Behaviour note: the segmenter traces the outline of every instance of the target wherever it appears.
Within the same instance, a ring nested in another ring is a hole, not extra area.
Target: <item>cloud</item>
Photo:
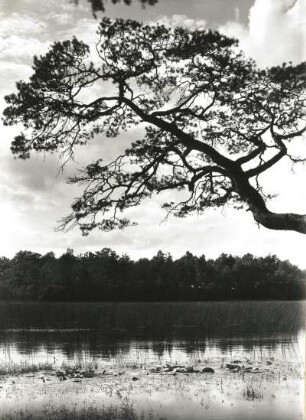
[[[73,26],[63,30],[59,31],[57,36],[61,39],[69,39],[75,36],[89,45],[94,47],[97,41],[97,37],[96,30],[97,32],[99,22],[95,20],[87,18],[81,18],[76,21]]]
[[[168,26],[173,27],[178,26],[183,27],[187,29],[195,29],[202,30],[206,28],[207,28],[207,24],[206,20],[202,19],[195,19],[189,18],[185,15],[179,15],[175,14],[170,17],[168,16],[158,16],[154,21],[154,23],[158,22],[159,23],[165,25],[163,26]]]
[[[23,63],[17,62],[19,63],[14,62],[7,57],[7,59],[1,60],[0,71],[0,114],[7,105],[4,99],[4,95],[12,93],[15,89],[16,80],[17,81],[22,79],[25,80],[33,73],[31,67]],[[10,135],[8,126],[6,127],[7,133],[3,135],[1,134],[2,140],[6,135],[8,136]],[[4,130],[3,129],[0,122],[0,131]],[[0,142],[0,147],[4,143]],[[1,39],[0,42],[1,45]]]
[[[35,38],[24,38],[17,36],[13,35],[5,38],[0,38],[0,58],[5,60],[10,59],[19,62],[23,62],[24,60],[28,60],[32,61],[34,55],[39,55],[45,52],[49,46],[49,42],[42,42]]]
[[[45,32],[47,27],[46,23],[29,15],[22,15],[19,13],[13,13],[8,16],[0,15],[1,22],[0,31],[0,59],[13,59],[21,62],[25,59],[32,59],[33,55],[43,52],[46,48],[46,43],[37,38],[42,36]]]
[[[0,14],[1,23],[0,30],[0,38],[14,33],[14,35],[23,35],[36,34],[44,32],[46,28],[46,23],[31,16],[27,15],[23,15],[19,13],[13,13],[6,17],[2,14]]]
[[[46,37],[47,23],[28,14],[13,13],[7,16],[3,14],[0,15],[1,22],[0,31],[0,59],[5,60],[12,60],[16,62],[24,63],[26,61],[32,60],[33,56],[42,53],[46,50],[49,43],[49,41],[42,39]]]
[[[66,13],[62,12],[60,13],[54,12],[50,12],[47,18],[49,23],[56,23],[59,25],[65,25],[65,26],[69,24],[69,25],[73,23],[73,15],[70,13]]]
[[[250,12],[249,33],[250,51],[254,51],[256,57],[260,64],[266,65],[280,64],[282,60],[287,61],[300,62],[306,58],[305,42],[306,38],[306,4],[305,0],[257,0]]]
[[[248,56],[254,58],[259,66],[263,67],[282,64],[284,61],[289,62],[298,63],[306,59],[306,0],[256,0],[250,10],[248,24],[246,25],[240,22],[240,10],[237,8],[234,9],[235,20],[229,21],[225,24],[218,26],[218,29],[227,36],[239,39],[241,47]],[[210,26],[204,19],[193,19],[189,18],[185,15],[176,15],[170,16],[158,16],[154,21],[154,23],[158,22],[167,26],[180,26],[191,29],[206,29]]]
[[[60,209],[63,204],[68,206],[68,200],[72,200],[72,195],[73,190],[64,193],[65,186],[65,180],[63,176],[56,176],[56,163],[54,158],[48,157],[44,163],[42,159],[34,159],[26,161],[17,160],[10,156],[1,159],[0,192],[2,202],[13,203],[17,213],[26,214],[30,221],[32,215],[36,213],[47,212],[56,212],[56,208]],[[37,222],[37,214],[30,222]]]
[[[306,0],[256,0],[249,14],[249,23],[247,28],[237,22],[229,22],[218,29],[227,35],[235,37],[240,40],[240,45],[247,55],[254,58],[259,66],[263,67],[282,64],[284,62],[292,61],[294,63],[298,63],[306,59]]]

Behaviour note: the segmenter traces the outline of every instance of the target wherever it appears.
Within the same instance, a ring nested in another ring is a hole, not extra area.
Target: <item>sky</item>
[[[302,268],[306,268],[306,236],[295,232],[273,231],[257,225],[249,212],[229,208],[210,210],[200,216],[192,216],[182,219],[172,217],[163,222],[165,214],[156,198],[152,198],[133,210],[132,215],[138,226],[119,231],[106,232],[96,231],[84,238],[77,228],[67,232],[56,232],[57,221],[69,213],[69,205],[80,193],[79,187],[67,185],[66,180],[79,167],[100,157],[114,157],[126,139],[95,139],[90,145],[78,150],[75,163],[68,164],[62,173],[56,155],[32,155],[31,159],[25,161],[14,159],[10,151],[10,144],[19,129],[0,126],[0,235],[0,256],[11,257],[20,250],[28,250],[42,254],[53,250],[58,256],[69,247],[74,249],[76,254],[110,247],[119,254],[126,253],[133,258],[150,257],[162,250],[178,257],[189,251],[195,254],[214,258],[223,253],[242,255],[249,252],[259,256],[275,254],[282,259],[288,259]],[[264,67],[281,64],[286,61],[298,63],[306,59],[306,0],[159,0],[156,6],[141,7],[138,1],[134,0],[132,6],[106,4],[106,15],[112,17],[132,18],[151,23],[160,22],[192,28],[212,28],[239,39],[241,47],[247,55],[254,58],[260,67]],[[33,55],[44,54],[53,41],[67,39],[75,35],[89,44],[94,45],[98,20],[93,19],[87,0],[80,0],[78,6],[69,0],[0,0],[0,113],[5,108],[4,95],[14,92],[16,80],[25,80],[30,76]],[[264,181],[267,192],[278,194],[268,204],[272,211],[306,213],[306,192],[305,188],[306,170],[303,166],[292,168],[288,162],[281,163],[272,169]],[[305,139],[300,139],[297,148],[306,153]],[[137,138],[137,130],[128,133],[128,139]]]

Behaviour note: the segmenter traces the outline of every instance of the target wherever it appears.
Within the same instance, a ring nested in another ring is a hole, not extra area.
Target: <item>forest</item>
[[[0,300],[63,301],[203,301],[230,300],[295,300],[306,299],[305,272],[287,261],[283,261],[274,255],[263,257],[256,257],[248,253],[241,257],[222,253],[217,259],[208,259],[203,255],[198,257],[189,252],[175,260],[170,254],[160,251],[150,259],[144,257],[134,262],[127,254],[119,255],[108,247],[98,251],[75,255],[74,251],[68,248],[66,252],[57,258],[53,252],[49,252],[44,255],[29,251],[20,251],[11,259],[0,257]]]

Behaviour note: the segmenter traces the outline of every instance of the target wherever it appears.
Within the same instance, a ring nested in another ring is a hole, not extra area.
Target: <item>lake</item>
[[[187,398],[184,405],[188,418],[223,418],[229,415],[223,410],[227,402],[233,412],[240,394],[246,396],[242,405],[247,403],[250,386],[258,392],[256,415],[262,410],[263,416],[269,414],[270,418],[287,418],[289,408],[296,410],[296,416],[300,415],[302,396],[300,392],[304,360],[305,314],[304,302],[267,301],[263,302],[124,303],[0,303],[0,364],[29,362],[34,363],[50,363],[57,367],[65,363],[77,363],[96,362],[113,369],[131,366],[144,370],[156,365],[195,365],[201,362],[213,366],[216,371],[213,381],[214,394],[205,391],[211,398],[209,407],[214,407],[213,402],[217,397],[216,384],[227,380],[231,393],[226,398],[222,395],[223,404],[215,402],[215,409],[205,416],[196,403],[203,381],[202,377],[189,375],[189,384],[182,398]],[[169,387],[160,394],[160,382],[157,390],[152,379],[149,397],[143,398],[144,388],[129,396],[138,409],[144,408],[143,400],[151,403],[150,407],[165,418],[181,418],[182,407],[177,411],[178,404],[169,409],[169,401],[174,400]],[[251,384],[243,377],[219,369],[235,359],[264,364],[262,383],[253,374]],[[270,398],[259,393],[263,383],[270,392]],[[271,403],[277,393],[278,402],[275,406],[275,411],[271,411]],[[279,403],[283,394],[287,396],[285,405]],[[128,379],[122,379],[117,385],[121,387]],[[265,364],[275,363],[275,371]],[[256,418],[249,415],[249,411],[243,411],[242,418],[248,413],[250,418]],[[277,382],[274,375],[277,370],[279,376]],[[233,418],[240,418],[238,410]],[[286,378],[286,389],[281,376]],[[108,401],[109,396],[106,392],[104,401]],[[74,401],[72,392],[68,401]],[[6,400],[8,410],[13,409]],[[172,386],[178,386],[178,378]],[[159,401],[164,401],[163,410]],[[250,403],[244,410],[250,410]]]
[[[187,358],[200,355],[222,355],[245,352],[266,355],[272,353],[277,354],[290,360],[301,356],[301,340],[304,333],[304,302],[279,302],[270,302],[151,303],[0,303],[0,345],[5,351],[1,357],[11,356],[16,362],[26,356],[48,361],[50,357],[62,360],[69,360],[86,357],[107,359],[120,358],[127,361],[137,357],[145,360],[149,357],[159,359]]]

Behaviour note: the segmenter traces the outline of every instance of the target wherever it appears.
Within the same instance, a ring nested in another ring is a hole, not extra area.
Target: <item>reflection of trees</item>
[[[59,353],[63,354],[69,359],[76,359],[85,355],[92,357],[98,356],[104,358],[114,358],[120,354],[125,355],[130,351],[130,342],[124,342],[114,341],[108,338],[91,333],[82,334],[82,332],[72,332],[68,333],[54,332],[50,333],[42,332],[33,332],[23,331],[18,333],[4,334],[0,333],[0,346],[4,349],[9,349],[13,347],[20,353],[28,356],[43,353],[47,355]]]
[[[172,343],[170,342],[157,342],[155,341],[150,345],[154,354],[161,358],[165,356],[166,355],[171,355],[172,352],[174,347]]]
[[[75,333],[84,340],[88,334],[102,340],[118,341],[144,338],[160,340],[191,338],[198,340],[211,337],[230,337],[296,335],[304,326],[304,302],[277,302],[243,302],[169,303],[121,303],[113,304],[109,303],[101,304],[72,303],[18,304],[0,304],[0,329],[25,329],[29,335],[56,337],[56,329],[71,334]],[[29,330],[38,330],[34,332]]]
[[[160,359],[171,357],[174,351],[178,350],[184,354],[200,359],[207,356],[212,350],[228,356],[232,353],[234,358],[237,352],[248,353],[252,359],[257,359],[270,352],[282,354],[284,359],[293,360],[297,355],[297,337],[293,335],[241,337],[236,339],[227,337],[221,338],[216,337],[204,340],[189,339],[177,341],[173,340],[140,342],[136,340],[118,341],[106,340],[101,336],[90,334],[83,336],[76,333],[72,334],[27,334],[14,334],[8,337],[0,333],[0,345],[4,350],[4,354],[9,355],[12,348],[16,349],[18,353],[34,360],[38,354],[48,357],[55,356],[59,358],[64,357],[72,361],[79,361],[89,360],[94,358],[126,360],[132,358],[135,350],[145,355],[151,352]]]
[[[141,349],[145,354],[152,351],[157,357],[164,357],[172,353],[175,348],[189,355],[203,354],[212,349],[228,354],[231,348],[248,352],[272,349],[270,351],[281,350],[286,354],[295,348],[299,331],[304,328],[304,302],[249,302],[221,303],[213,302],[197,304],[193,303],[99,304],[5,304],[0,304],[0,348],[8,349],[14,347],[21,354],[34,355],[38,353],[60,353],[71,359],[87,354],[92,357],[113,358],[125,358],[136,349]]]
[[[85,355],[90,358],[98,357],[104,359],[114,358],[120,355],[124,356],[128,354],[130,350],[130,344],[126,342],[107,342],[95,340],[89,340],[83,343],[80,339],[69,342],[65,342],[63,346],[62,343],[58,343],[58,347],[57,350],[59,350],[70,360],[79,358]]]
[[[105,7],[107,3],[117,4],[122,3],[126,5],[130,5],[132,4],[132,0],[108,0],[110,1],[104,0],[87,0],[91,7],[93,15],[96,19],[97,13],[100,12],[104,13],[105,11]],[[147,5],[151,6],[156,4],[159,0],[138,0],[140,4],[144,7]],[[75,5],[79,4],[79,0],[74,0]]]

